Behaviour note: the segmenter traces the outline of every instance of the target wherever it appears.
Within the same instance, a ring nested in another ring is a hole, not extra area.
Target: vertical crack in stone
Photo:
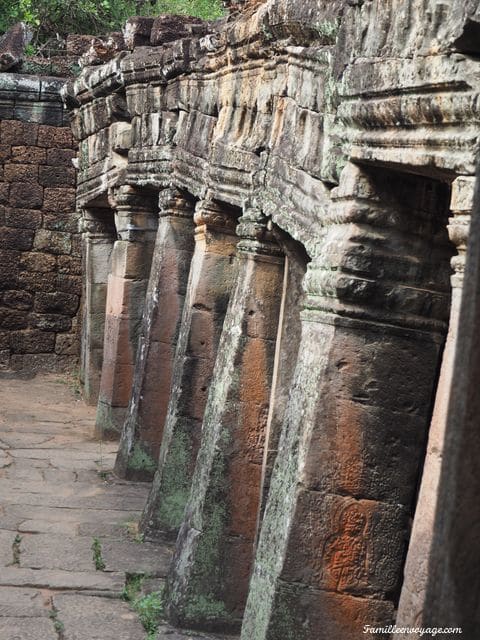
[[[93,553],[93,560],[95,567],[96,571],[104,571],[106,566],[102,554],[102,547],[100,539],[94,536],[91,548]]]
[[[49,617],[52,622],[58,640],[65,640],[65,632],[64,634],[65,629],[64,624],[59,617],[59,613],[54,604],[52,595],[49,598]]]
[[[20,566],[21,546],[22,537],[18,532],[12,544],[12,554],[13,558],[12,561],[11,566]]]

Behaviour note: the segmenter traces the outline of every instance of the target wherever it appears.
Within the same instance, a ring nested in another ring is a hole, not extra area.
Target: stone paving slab
[[[8,618],[0,618],[0,636],[1,640],[58,640],[58,636],[54,629],[52,621],[44,618],[19,618],[12,617]]]
[[[109,523],[107,522],[86,522],[78,524],[78,535],[84,536],[104,538],[110,538],[113,540],[121,540],[126,538],[131,524],[137,522],[137,518],[128,517],[128,519],[124,522]]]
[[[14,480],[7,478],[3,480],[0,486],[0,497],[8,496],[10,494],[29,493],[41,495],[51,495],[59,497],[75,497],[79,498],[97,496],[107,496],[110,500],[114,499],[118,500],[124,498],[128,501],[135,500],[137,508],[143,506],[147,496],[147,492],[141,487],[126,485],[119,486],[115,484],[110,484],[98,482],[98,477],[95,485],[93,482],[75,482],[62,480],[63,472],[61,472],[55,482],[46,480],[39,486],[37,482]]]
[[[12,463],[12,459],[8,452],[2,449],[0,449],[0,469],[10,466]]]
[[[26,520],[17,525],[17,530],[21,533],[39,533],[64,534],[68,536],[73,536],[77,534],[79,529],[79,524],[75,522],[53,522],[46,520]]]
[[[83,461],[90,464],[98,459],[99,463],[102,457],[97,447],[93,454],[89,451],[54,448],[48,448],[11,448],[10,455],[16,458],[25,458],[35,460],[50,460],[55,467],[54,460],[57,459],[65,463],[74,461],[79,464]]]
[[[58,614],[58,619],[63,625],[63,640],[144,640],[146,634],[136,615],[127,604],[119,600],[114,600],[100,597],[76,595],[61,595],[53,597],[53,605]]]
[[[0,587],[0,618],[5,617],[13,617],[17,618],[32,617],[48,617],[49,613],[48,609],[45,605],[45,599],[43,595],[39,590],[29,589],[23,589],[12,587]]]
[[[2,431],[1,444],[2,448],[24,448],[39,447],[47,443],[52,442],[54,436],[47,434],[37,434],[29,432],[20,432],[14,431],[10,432]]]
[[[86,572],[95,570],[95,566],[93,561],[92,540],[84,537],[76,537],[48,534],[37,534],[22,537],[20,544],[19,564],[21,568],[42,569],[58,569],[68,571]]]
[[[212,636],[201,633],[176,629],[166,624],[160,624],[156,636],[156,640],[237,640],[238,636]]]
[[[111,510],[125,511],[126,510],[139,511],[140,502],[138,498],[126,496],[124,499],[120,496],[109,496],[108,494],[89,496],[71,496],[67,497],[51,495],[39,493],[29,493],[17,492],[13,495],[2,492],[0,482],[0,502],[3,504],[20,504],[33,507],[54,507],[82,509]]]
[[[2,500],[7,496],[13,494],[12,499],[23,493],[27,494],[50,495],[48,496],[69,497],[73,496],[82,497],[89,497],[93,495],[103,495],[104,491],[103,487],[93,485],[92,483],[66,482],[61,480],[63,472],[61,471],[57,482],[47,481],[44,480],[40,486],[38,482],[33,482],[26,480],[21,480],[5,478],[0,485],[0,496]]]
[[[7,566],[13,562],[13,554],[12,547],[16,534],[15,532],[9,531],[4,531],[0,530],[0,566]]]
[[[0,572],[0,586],[32,587],[42,589],[108,592],[106,593],[121,595],[125,584],[125,573],[110,573],[98,571],[86,572],[54,570],[43,570],[25,569],[14,567],[2,568]]]
[[[84,405],[58,376],[47,375],[27,380],[4,379],[0,374],[0,640],[145,640],[147,634],[128,604],[121,599],[128,573],[146,573],[155,577],[145,581],[143,593],[161,589],[172,555],[171,547],[134,541],[136,526],[149,491],[147,483],[129,483],[115,479],[111,473],[117,445],[113,443],[100,443],[94,439],[95,408]],[[214,640],[212,636],[175,630],[167,625],[160,625],[157,640]],[[99,539],[105,570],[96,570],[91,546],[94,539]],[[56,633],[54,626],[55,618],[65,626]]]
[[[8,478],[13,479],[24,480],[29,479],[27,480],[38,482],[42,482],[44,478],[42,471],[35,466],[26,464],[25,466],[21,466],[16,464],[6,468],[0,469],[0,479],[4,479],[8,473]]]
[[[33,433],[30,431],[2,431],[2,436],[0,442],[0,449],[5,447],[20,449],[52,449],[63,450],[67,444],[69,451],[89,452],[111,456],[115,456],[117,447],[116,443],[102,443],[97,440],[85,441],[81,434],[78,436],[74,433],[66,435],[62,432],[57,434],[45,433]]]
[[[117,510],[83,509],[56,507],[47,507],[31,505],[13,504],[11,505],[5,505],[0,513],[0,528],[11,528],[9,523],[19,523],[29,520],[45,520],[53,522],[70,522],[85,523],[112,524],[120,524],[135,521],[140,515],[139,510],[127,511]]]
[[[172,559],[173,553],[169,548],[149,543],[138,544],[137,542],[101,540],[102,556],[107,571],[122,571],[130,573],[147,573],[154,577],[164,577],[167,573]]]

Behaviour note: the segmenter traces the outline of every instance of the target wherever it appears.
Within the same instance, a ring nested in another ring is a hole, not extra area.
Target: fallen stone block
[[[0,71],[7,71],[19,66],[23,60],[25,48],[31,40],[32,34],[24,23],[20,22],[12,26],[0,39]]]

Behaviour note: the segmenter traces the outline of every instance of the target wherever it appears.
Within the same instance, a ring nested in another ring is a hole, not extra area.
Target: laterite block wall
[[[76,171],[72,163],[76,151],[60,94],[64,80],[5,73],[0,75],[0,369],[61,371],[76,366],[79,347],[78,322],[81,294],[81,253],[75,204]]]

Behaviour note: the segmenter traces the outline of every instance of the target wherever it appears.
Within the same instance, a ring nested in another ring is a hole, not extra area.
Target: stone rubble
[[[24,59],[25,49],[31,40],[32,34],[25,23],[19,22],[12,26],[5,34],[0,37],[0,72],[8,71],[20,65]]]

